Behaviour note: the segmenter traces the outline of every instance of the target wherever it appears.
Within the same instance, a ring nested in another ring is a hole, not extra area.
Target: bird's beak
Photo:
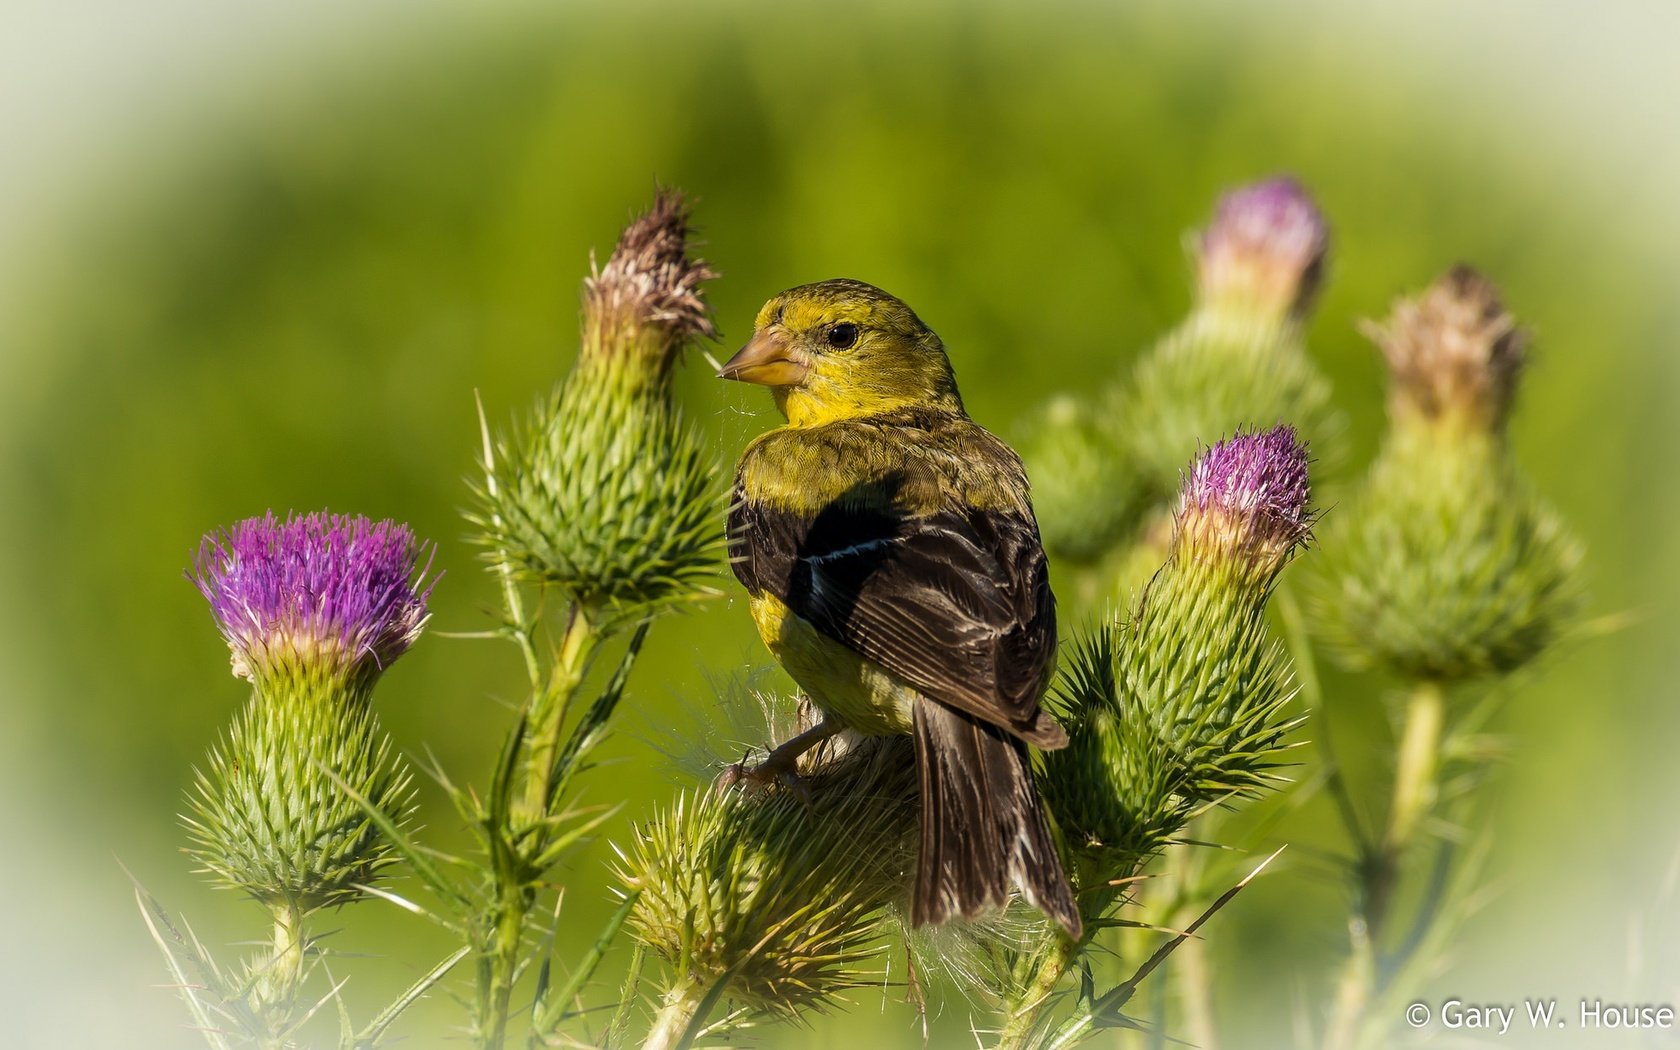
[[[804,381],[809,366],[792,348],[784,333],[766,329],[756,333],[744,347],[727,361],[718,373],[719,378],[752,383],[773,387],[795,386]]]

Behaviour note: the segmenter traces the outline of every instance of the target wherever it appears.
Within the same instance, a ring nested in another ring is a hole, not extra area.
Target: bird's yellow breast
[[[752,616],[766,646],[799,685],[821,709],[850,728],[868,735],[906,734],[913,730],[912,713],[918,694],[892,676],[887,670],[826,636],[790,610],[781,600],[767,593],[754,596],[751,601]]]
[[[837,423],[819,427],[781,427],[759,436],[747,446],[737,470],[737,489],[747,498],[779,509],[815,513],[834,503],[888,509],[919,518],[953,506],[1031,515],[1026,476],[1014,451],[965,416],[935,412],[905,412],[877,419]]]

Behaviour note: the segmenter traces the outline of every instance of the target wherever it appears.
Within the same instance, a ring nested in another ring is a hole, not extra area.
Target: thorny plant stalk
[[[263,977],[273,1000],[277,1002],[292,1002],[296,999],[304,970],[304,942],[305,934],[302,914],[294,904],[284,903],[273,906],[273,957]]]
[[[722,978],[708,984],[689,978],[682,978],[666,992],[649,1034],[643,1045],[645,1050],[686,1050],[695,1040],[704,1021],[704,1014],[710,1003],[715,1001],[717,987]]]
[[[206,537],[189,577],[204,595],[229,648],[234,676],[251,682],[251,698],[195,780],[186,819],[194,858],[216,879],[267,906],[272,937],[239,971],[225,970],[142,890],[136,896],[196,1022],[213,1046],[291,1047],[321,1008],[337,1002],[342,1047],[372,1048],[395,1020],[468,954],[477,955],[472,1037],[480,1048],[500,1050],[508,1041],[515,986],[535,974],[529,1041],[547,1044],[582,1013],[576,998],[629,913],[629,899],[574,969],[551,988],[550,938],[538,948],[529,933],[537,903],[560,898],[544,880],[558,861],[606,818],[572,806],[566,788],[608,726],[653,616],[704,593],[722,544],[716,466],[671,401],[672,370],[690,340],[714,331],[699,288],[712,272],[687,254],[687,203],[679,194],[661,191],[650,210],[627,227],[612,256],[585,281],[582,348],[576,365],[523,431],[498,444],[484,424],[483,476],[471,521],[480,528],[504,606],[500,632],[518,645],[531,688],[482,796],[436,776],[481,842],[479,857],[449,857],[416,844],[409,824],[411,777],[374,719],[369,697],[382,672],[416,640],[426,620],[431,551],[400,524],[324,514],[250,519]],[[334,983],[323,998],[301,994],[321,953],[305,928],[312,912],[379,896],[437,921],[466,942],[357,1031]],[[376,886],[386,867],[403,860],[440,900],[435,911]],[[629,640],[616,671],[586,708],[576,703],[603,644],[625,634]],[[547,647],[542,609],[552,595],[567,614],[558,639]]]
[[[524,809],[509,816],[517,823],[506,829],[514,849],[528,856],[539,856],[546,851],[558,815],[553,807],[562,801],[553,797],[556,760],[568,708],[581,686],[589,661],[601,642],[581,610],[574,606],[547,674],[536,675],[526,717],[538,727],[530,739],[522,796]],[[525,930],[537,898],[528,873],[510,859],[494,865],[492,940],[480,962],[479,1028],[485,1048],[500,1048],[505,1042],[513,988],[520,976]],[[507,610],[511,621],[518,624],[522,606],[514,604]],[[514,628],[520,637],[529,637],[530,626]],[[508,589],[514,603],[518,603],[517,588]]]
[[[529,721],[534,726],[524,793],[525,810],[532,819],[539,819],[546,813],[554,784],[555,762],[568,712],[589,664],[601,640],[584,609],[574,605],[567,617],[567,625],[557,646],[550,675],[531,703]]]
[[[651,210],[627,227],[610,259],[585,282],[582,347],[574,369],[523,432],[499,448],[484,427],[482,501],[477,516],[502,593],[507,632],[520,648],[531,691],[497,769],[483,819],[490,883],[486,913],[474,924],[480,938],[477,1029],[481,1047],[500,1048],[506,1040],[513,989],[527,970],[526,930],[546,876],[576,817],[562,787],[606,724],[653,614],[695,594],[719,547],[713,467],[682,422],[669,393],[673,366],[690,340],[714,331],[698,287],[712,272],[687,254],[687,204],[679,194],[662,191]],[[635,632],[614,680],[584,715],[573,717],[588,671],[606,640],[633,627]],[[546,654],[537,644],[544,618],[527,612],[521,587],[532,582],[565,599],[565,627]],[[550,1015],[540,1001],[533,1017]]]
[[[1117,1026],[1139,980],[1187,939],[1176,935],[1138,967],[1140,952],[1121,963],[1134,969],[1133,977],[1100,994],[1090,986],[1060,1029],[1051,1010],[1064,978],[1081,962],[1101,929],[1128,926],[1116,913],[1128,902],[1142,867],[1180,837],[1186,825],[1209,807],[1262,792],[1273,785],[1285,734],[1294,724],[1282,711],[1292,692],[1286,655],[1269,637],[1264,612],[1281,570],[1304,542],[1314,517],[1308,505],[1307,451],[1291,428],[1282,425],[1263,432],[1241,432],[1198,455],[1184,476],[1165,562],[1127,620],[1098,630],[1075,647],[1052,700],[1069,733],[1069,746],[1044,756],[1044,794],[1075,857],[1070,869],[1088,936],[1078,944],[1048,932],[1014,966],[1000,1046],[1009,1049],[1067,1044],[1099,1026]]]
[[[1082,918],[1085,922],[1085,934],[1077,941],[1058,931],[1052,933],[1052,940],[1035,955],[1027,955],[1017,966],[1019,991],[1005,1003],[1004,1023],[997,1041],[998,1050],[1016,1050],[1034,1045],[1045,1016],[1064,978],[1074,967],[1097,932],[1096,916],[1087,917],[1082,901]]]
[[[1444,727],[1445,695],[1440,683],[1425,681],[1415,684],[1407,700],[1388,819],[1381,837],[1374,843],[1365,843],[1357,826],[1344,829],[1361,850],[1356,859],[1357,897],[1349,923],[1350,953],[1337,984],[1325,1040],[1326,1050],[1350,1050],[1358,1045],[1360,1029],[1374,992],[1378,989],[1386,963],[1382,954],[1392,898],[1403,862],[1415,844],[1417,831],[1432,809],[1437,792],[1436,779]]]
[[[1329,243],[1328,225],[1312,198],[1291,178],[1274,178],[1235,189],[1219,199],[1208,227],[1189,238],[1195,279],[1193,307],[1184,320],[1147,350],[1130,371],[1093,397],[1080,391],[1057,398],[1023,438],[1046,544],[1056,558],[1080,567],[1075,592],[1089,606],[1097,599],[1130,607],[1154,591],[1175,532],[1172,499],[1182,465],[1210,443],[1246,428],[1287,422],[1312,439],[1316,460],[1335,460],[1341,419],[1331,402],[1329,385],[1305,353],[1304,334],[1322,280]],[[1165,927],[1181,926],[1207,905],[1209,885],[1177,870],[1199,846],[1171,847],[1163,874],[1141,881],[1161,845],[1182,834],[1170,834],[1102,875],[1102,881],[1125,886],[1127,892],[1093,903],[1098,924],[1118,925],[1114,945],[1124,966],[1149,956]],[[1009,1039],[1022,1046],[1059,982],[1094,947],[1059,945],[1047,950],[1022,1003],[1033,1016],[1012,1015],[1005,1024]],[[1197,1034],[1214,1039],[1200,942],[1180,941],[1172,970],[1182,1003],[1195,1005]],[[1122,906],[1159,924],[1105,916]],[[1209,646],[1196,642],[1184,652],[1206,653]],[[1182,665],[1195,663],[1180,653],[1172,658]]]

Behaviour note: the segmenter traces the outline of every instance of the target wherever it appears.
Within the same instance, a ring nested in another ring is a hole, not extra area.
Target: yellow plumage
[[[878,665],[828,637],[789,610],[788,606],[775,595],[763,594],[751,599],[751,613],[760,635],[770,652],[815,700],[826,713],[839,719],[846,727],[868,735],[909,734],[912,730],[913,702],[918,694]]]

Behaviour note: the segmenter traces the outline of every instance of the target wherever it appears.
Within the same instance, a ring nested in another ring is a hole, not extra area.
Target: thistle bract
[[[262,902],[301,913],[355,899],[393,858],[379,831],[345,785],[397,821],[408,811],[410,780],[372,714],[368,697],[381,672],[411,646],[425,624],[429,585],[423,586],[422,548],[405,525],[321,514],[276,519],[271,514],[207,536],[191,576],[208,601],[233,654],[234,674],[252,681],[252,697],[196,777],[189,799],[190,852],[217,881],[245,891]]]
[[[1078,645],[1052,697],[1071,740],[1067,748],[1044,755],[1044,794],[1085,866],[1104,878],[1132,867],[1163,846],[1193,810],[1220,798],[1265,787],[1289,724],[1281,713],[1291,689],[1285,658],[1266,628],[1264,609],[1279,571],[1306,536],[1309,524],[1306,451],[1289,427],[1240,435],[1207,450],[1187,472],[1168,560],[1151,579],[1129,621],[1096,629]]]
[[[640,893],[629,921],[639,940],[679,970],[675,984],[705,990],[727,980],[727,995],[761,1011],[784,1016],[830,1003],[839,993],[869,981],[860,967],[877,953],[885,907],[906,896],[916,851],[918,792],[912,743],[907,737],[863,738],[836,754],[831,750],[803,767],[804,791],[709,789],[681,798],[676,805],[641,828],[622,859],[621,878]]]
[[[1509,455],[1503,429],[1522,363],[1523,338],[1486,278],[1459,266],[1418,299],[1399,303],[1387,324],[1369,327],[1391,367],[1390,432],[1356,498],[1324,541],[1329,577],[1320,608],[1321,626],[1351,667],[1381,667],[1408,679],[1448,682],[1514,670],[1531,660],[1562,632],[1580,600],[1577,578],[1581,550],[1552,510],[1532,492]]]
[[[575,368],[524,430],[500,446],[476,517],[493,560],[524,576],[558,588],[595,618],[646,612],[700,593],[720,551],[722,516],[714,463],[670,400],[673,364],[688,341],[714,333],[699,288],[713,273],[686,254],[687,206],[677,194],[662,193],[651,211],[628,227],[609,261],[585,283],[582,348]]]
[[[282,694],[255,694],[195,776],[188,800],[189,853],[217,883],[241,890],[267,905],[285,905],[302,913],[354,901],[395,859],[388,843],[364,809],[334,776],[394,820],[405,820],[412,803],[411,776],[391,747],[364,698],[329,689],[303,689]]]

